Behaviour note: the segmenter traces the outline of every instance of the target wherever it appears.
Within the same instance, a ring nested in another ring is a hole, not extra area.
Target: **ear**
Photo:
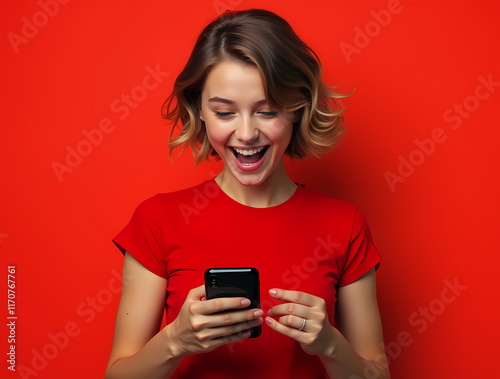
[[[295,112],[294,110],[294,114],[293,123],[297,123],[300,119],[300,113],[297,109]]]
[[[199,116],[201,120],[201,121],[205,122],[205,117],[202,109],[202,105],[201,98],[199,98],[196,103],[197,103],[197,105]]]

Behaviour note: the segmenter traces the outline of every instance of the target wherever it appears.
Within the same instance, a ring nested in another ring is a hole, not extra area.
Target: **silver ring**
[[[303,323],[299,330],[297,331],[301,331],[305,328],[306,324],[306,320],[304,317],[303,322]]]

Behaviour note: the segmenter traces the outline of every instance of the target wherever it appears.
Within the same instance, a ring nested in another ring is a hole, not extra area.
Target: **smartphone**
[[[206,270],[204,276],[206,293],[207,299],[226,297],[244,297],[249,299],[252,303],[247,307],[234,310],[239,310],[256,308],[260,308],[260,286],[259,273],[257,269],[252,267],[240,267],[238,268],[211,268]],[[247,338],[257,338],[261,333],[261,325],[250,329],[251,335]]]

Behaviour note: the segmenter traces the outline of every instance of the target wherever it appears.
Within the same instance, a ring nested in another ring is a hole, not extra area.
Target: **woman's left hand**
[[[327,355],[331,353],[336,338],[335,328],[330,324],[324,299],[303,292],[278,289],[273,289],[268,293],[275,298],[284,301],[285,303],[274,306],[269,310],[268,315],[265,320],[270,327],[276,331],[292,338],[299,342],[305,352],[314,355]],[[278,320],[271,318],[280,316]]]

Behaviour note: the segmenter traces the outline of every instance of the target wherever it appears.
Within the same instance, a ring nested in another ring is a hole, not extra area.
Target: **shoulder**
[[[300,212],[309,219],[313,219],[317,221],[325,223],[336,228],[338,227],[342,229],[347,228],[354,234],[368,228],[368,224],[364,213],[355,205],[345,201],[319,193],[314,190],[307,187],[302,188],[303,194],[300,208]]]
[[[211,194],[219,188],[213,180],[207,180],[192,187],[190,187],[169,192],[160,192],[153,196],[147,198],[139,203],[137,207],[136,212],[144,213],[150,215],[156,214],[161,215],[172,213],[169,211],[177,210],[184,205],[186,206],[192,204],[203,197],[212,196]],[[213,188],[214,184],[217,189]]]

